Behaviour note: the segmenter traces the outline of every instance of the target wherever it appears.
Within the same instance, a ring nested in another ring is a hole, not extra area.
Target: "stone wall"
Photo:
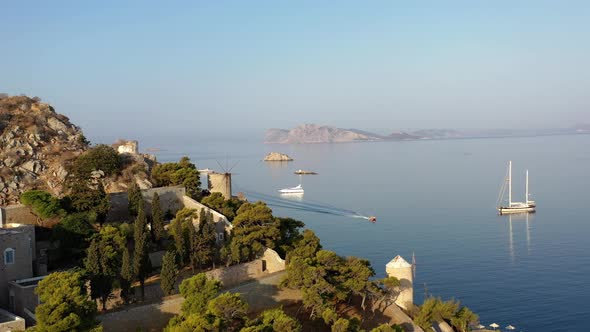
[[[160,200],[160,206],[165,213],[168,210],[174,214],[183,207],[183,198],[185,195],[185,188],[181,186],[176,186],[172,187],[160,187],[141,190],[143,198],[146,203],[145,208],[146,215],[151,215],[151,202],[154,193],[158,193]],[[107,216],[107,222],[118,222],[130,220],[130,217],[128,209],[128,199],[127,192],[110,193],[110,201],[111,207]]]
[[[0,332],[23,331],[24,331],[26,327],[25,320],[20,317],[14,315],[4,310],[0,309]]]
[[[219,243],[225,241],[225,236],[231,232],[232,226],[228,219],[222,214],[202,204],[187,196],[183,196],[182,200],[184,208],[195,209],[197,217],[202,209],[212,214],[217,236],[217,242]],[[193,222],[193,226],[198,228],[199,220],[194,218]]]
[[[37,225],[37,218],[31,211],[27,206],[20,204],[16,205],[12,205],[0,207],[0,228],[3,224],[16,223],[20,224]]]
[[[222,282],[224,288],[229,288],[248,281],[262,278],[269,274],[285,270],[285,262],[273,249],[266,249],[262,257],[251,262],[213,270],[206,272],[206,273],[209,278],[218,280]]]
[[[138,306],[127,306],[122,308],[123,310],[112,311],[98,316],[98,320],[101,321],[105,331],[127,331],[132,332],[140,328],[144,331],[162,331],[170,319],[175,315],[179,314],[182,303],[185,299],[179,295],[163,298],[155,303]],[[214,278],[221,281],[223,289],[227,290],[237,285],[241,284],[254,280],[259,280],[269,276],[273,273],[285,270],[285,263],[275,251],[268,248],[260,258],[252,262],[217,269],[206,272],[209,278]],[[158,283],[149,285],[149,287],[159,287]]]

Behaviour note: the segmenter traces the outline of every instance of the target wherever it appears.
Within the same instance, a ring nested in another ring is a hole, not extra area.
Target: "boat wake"
[[[285,198],[273,196],[261,193],[249,191],[242,191],[246,196],[255,200],[263,201],[269,206],[316,213],[321,214],[326,214],[345,217],[364,219],[374,222],[376,217],[366,216],[352,210],[339,208],[328,204],[325,204],[300,200],[296,200],[290,199],[287,195]]]

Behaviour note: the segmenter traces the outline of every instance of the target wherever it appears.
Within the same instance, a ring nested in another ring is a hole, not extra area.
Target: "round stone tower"
[[[231,173],[219,173],[211,172],[207,174],[208,182],[208,187],[210,192],[220,192],[226,200],[232,198],[231,177]]]
[[[400,281],[399,294],[394,302],[401,308],[408,310],[413,306],[413,275],[414,273],[412,264],[409,263],[400,256],[399,255],[386,264],[386,272],[389,277],[396,277]]]

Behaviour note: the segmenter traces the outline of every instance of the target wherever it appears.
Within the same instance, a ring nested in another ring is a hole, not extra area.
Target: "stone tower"
[[[413,303],[413,266],[401,257],[399,255],[386,264],[386,272],[389,277],[396,277],[400,281],[399,294],[394,302],[401,308],[408,310],[412,307]]]
[[[212,172],[208,174],[207,178],[208,180],[208,188],[210,192],[220,192],[226,200],[232,198],[231,179],[231,173],[218,173]]]

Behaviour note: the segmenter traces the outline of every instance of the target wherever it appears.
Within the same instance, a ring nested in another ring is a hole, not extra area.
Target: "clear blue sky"
[[[55,1],[0,1],[0,92],[40,96],[82,126],[88,136],[109,135],[126,137],[152,132],[158,134],[215,131],[211,121],[223,121],[227,129],[238,131],[261,130],[271,127],[286,128],[308,122],[386,131],[425,128],[507,128],[568,126],[580,122],[590,122],[590,1],[387,1]]]

